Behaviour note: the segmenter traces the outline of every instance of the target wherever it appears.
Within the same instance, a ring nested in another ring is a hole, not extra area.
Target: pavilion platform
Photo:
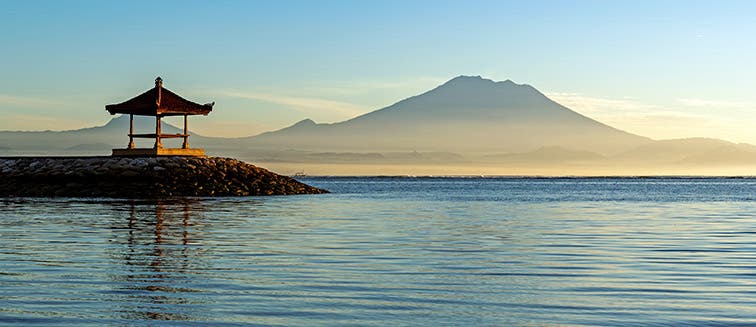
[[[163,80],[158,76],[155,80],[155,87],[131,99],[121,103],[107,105],[106,109],[111,115],[118,114],[129,114],[129,143],[125,149],[112,149],[112,156],[121,157],[149,157],[170,156],[205,157],[204,149],[190,148],[188,140],[190,135],[187,127],[188,115],[208,115],[212,110],[215,103],[200,104],[185,99],[167,89],[163,88]],[[183,116],[184,120],[183,133],[171,134],[163,134],[161,128],[161,118],[168,116]],[[139,134],[134,134],[134,115],[151,116],[156,117],[155,133]],[[170,138],[183,138],[182,148],[164,148],[161,140]],[[135,148],[134,138],[144,138],[155,139],[154,147],[150,148]]]
[[[206,156],[204,150],[200,148],[157,148],[159,149],[151,148],[134,148],[130,149],[112,149],[112,156],[119,157],[149,157],[172,156],[183,156],[202,157]]]

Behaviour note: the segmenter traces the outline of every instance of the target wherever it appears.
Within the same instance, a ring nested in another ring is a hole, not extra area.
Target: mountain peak
[[[494,83],[494,81],[484,78],[479,75],[474,76],[464,75],[460,75],[446,82],[444,85],[453,84],[465,83],[466,84],[490,84]]]
[[[319,125],[312,120],[310,119],[304,119],[290,126],[284,128],[278,131],[285,131],[304,132],[311,131],[311,130]],[[264,135],[269,134],[275,132],[266,132],[259,135]]]
[[[518,87],[533,88],[526,84],[518,84],[509,79],[502,81],[495,81],[491,79],[481,77],[480,75],[471,76],[469,75],[461,75],[452,79],[441,85],[441,87],[465,87],[478,88],[503,87]]]
[[[526,107],[541,107],[552,101],[528,84],[518,84],[509,79],[502,81],[496,81],[479,76],[460,75],[433,89],[414,98],[423,98],[435,102],[433,106],[426,105],[427,107],[450,106],[470,108],[472,104],[478,107],[497,108],[517,104],[516,107],[524,108],[523,104],[527,103]]]
[[[308,118],[309,119],[304,119],[298,122],[291,126],[292,127],[299,127],[312,126],[317,125],[314,121]]]

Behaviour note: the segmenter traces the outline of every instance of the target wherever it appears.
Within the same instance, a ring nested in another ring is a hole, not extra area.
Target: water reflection
[[[753,273],[756,250],[754,239],[756,203],[750,200],[756,192],[756,182],[720,180],[663,181],[585,180],[439,180],[355,179],[355,183],[329,179],[315,179],[313,184],[333,190],[332,194],[315,196],[119,202],[103,199],[0,199],[0,325],[197,325],[201,324],[303,326],[315,325],[520,326],[559,324],[574,326],[707,325],[756,325]]]
[[[110,256],[121,269],[113,269],[111,277],[116,287],[113,293],[117,298],[112,300],[118,305],[114,310],[124,319],[157,320],[194,320],[202,318],[200,312],[192,308],[206,304],[202,297],[191,296],[201,292],[195,285],[195,276],[208,265],[199,236],[194,238],[194,234],[202,234],[195,229],[195,222],[202,219],[202,204],[196,201],[185,200],[146,202],[131,201],[127,204],[128,210],[124,216],[114,222],[114,243],[123,244]]]

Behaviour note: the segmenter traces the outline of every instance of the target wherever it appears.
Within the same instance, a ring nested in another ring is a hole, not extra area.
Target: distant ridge
[[[124,140],[129,129],[129,120],[127,116],[117,116],[104,125],[75,130],[61,131],[36,131],[32,132],[20,131],[0,131],[0,145],[15,150],[13,154],[21,153],[25,150],[34,151],[30,154],[39,154],[41,150],[59,154],[67,153],[78,154],[87,154],[100,153],[107,144],[110,148],[126,146]],[[154,132],[154,118],[141,116],[134,116],[135,132],[144,133]],[[163,122],[162,129],[164,133],[182,133],[181,129],[167,123]],[[202,137],[193,135],[194,139],[203,139]]]

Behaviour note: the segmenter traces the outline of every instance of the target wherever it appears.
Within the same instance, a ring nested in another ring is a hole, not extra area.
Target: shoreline
[[[363,178],[367,179],[376,178],[381,178],[434,179],[548,179],[626,179],[630,180],[639,179],[735,179],[756,179],[756,175],[711,176],[701,175],[641,175],[637,176],[631,175],[606,175],[608,176],[592,175],[583,176],[577,175],[552,176],[532,175],[302,175],[300,176],[291,176],[294,178],[301,178],[305,179],[310,178],[337,179]]]
[[[0,197],[98,197],[121,198],[154,198],[184,196],[248,196],[271,195],[315,194],[328,193],[328,191],[313,187],[293,179],[236,159],[216,157],[127,157],[93,156],[60,157],[52,156],[0,157]]]

